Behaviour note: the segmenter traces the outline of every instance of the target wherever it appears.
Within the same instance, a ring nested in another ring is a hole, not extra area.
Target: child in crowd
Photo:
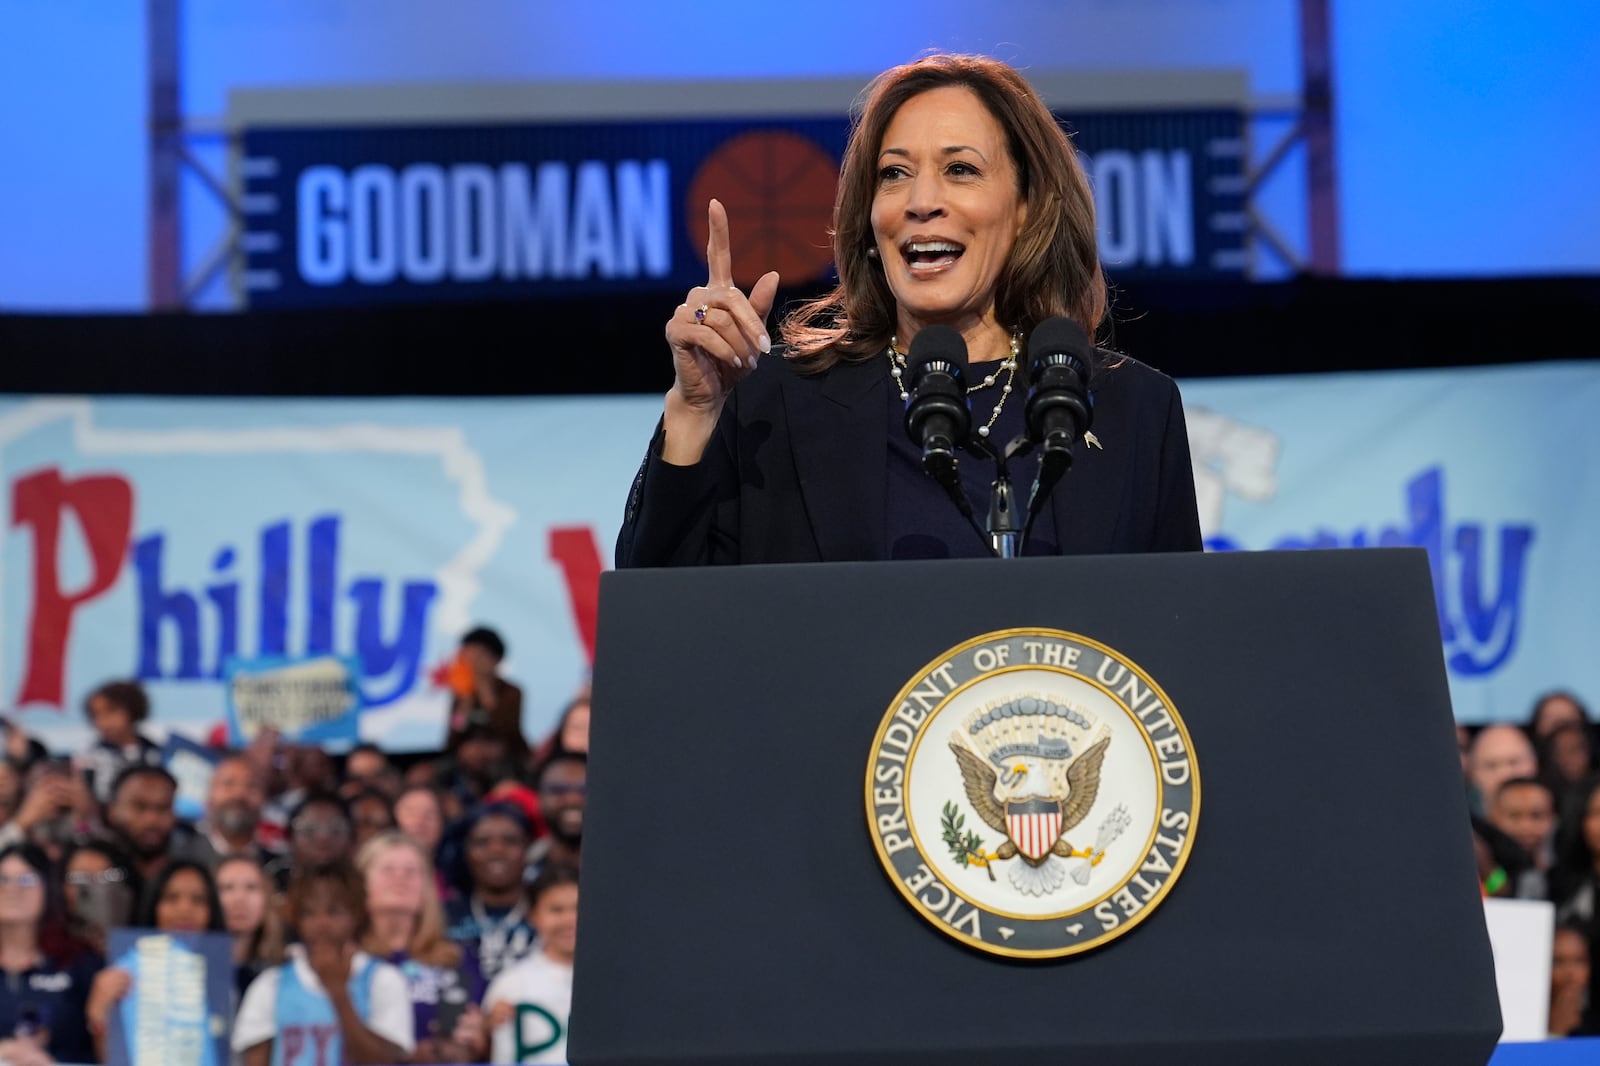
[[[289,949],[287,963],[268,969],[249,986],[235,1020],[232,1047],[246,1066],[295,1066],[322,1063],[396,1063],[408,1060],[414,1049],[412,1008],[408,985],[399,970],[359,950],[356,945],[368,926],[364,877],[346,860],[297,869],[290,883],[287,902],[289,919],[301,941]]]
[[[88,780],[96,799],[102,804],[110,802],[112,785],[124,769],[137,764],[158,766],[162,764],[161,749],[138,732],[138,725],[148,717],[150,709],[148,696],[136,681],[118,681],[105,684],[91,693],[85,702],[85,713],[99,738],[86,754]]]
[[[565,1063],[571,1000],[578,904],[578,868],[566,865],[547,865],[528,888],[529,918],[538,935],[538,948],[527,958],[510,966],[491,982],[484,999],[492,1028],[492,1062],[497,1063]]]

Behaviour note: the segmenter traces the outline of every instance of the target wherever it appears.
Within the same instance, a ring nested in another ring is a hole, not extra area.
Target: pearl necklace
[[[1006,400],[1013,390],[1014,381],[1020,358],[1021,335],[1013,334],[1009,341],[1010,352],[996,371],[988,375],[978,384],[970,386],[966,390],[969,395],[995,384],[1003,371],[1007,376],[999,397],[986,424],[978,427],[977,431],[980,437],[988,437],[1000,414]],[[898,339],[896,335],[891,337],[888,348],[892,376],[903,402],[909,402],[910,396],[902,377],[907,369],[906,357],[898,350]]]

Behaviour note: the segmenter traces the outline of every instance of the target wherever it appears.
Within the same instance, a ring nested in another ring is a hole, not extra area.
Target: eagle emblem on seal
[[[1132,820],[1120,805],[1105,818],[1094,847],[1074,848],[1067,836],[1088,816],[1098,797],[1103,763],[1111,740],[1110,730],[1095,723],[1087,712],[1041,695],[1026,695],[973,711],[950,736],[949,747],[959,765],[967,801],[983,822],[1006,838],[992,854],[973,833],[961,834],[965,826],[952,804],[945,809],[946,840],[960,863],[987,868],[1017,858],[1006,870],[1011,885],[1024,895],[1045,896],[1058,890],[1069,878],[1084,885],[1112,842]]]

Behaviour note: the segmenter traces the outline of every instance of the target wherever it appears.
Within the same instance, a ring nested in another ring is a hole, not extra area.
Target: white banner
[[[356,664],[361,735],[402,751],[434,749],[443,737],[447,664],[463,631],[482,622],[500,629],[510,647],[505,671],[528,689],[525,731],[539,737],[584,678],[592,652],[596,581],[610,557],[626,493],[659,411],[659,396],[581,399],[297,401],[47,398],[0,401],[0,706],[59,749],[79,747],[89,736],[80,703],[92,688],[111,677],[140,677],[157,709],[150,733],[208,738],[227,722],[226,676],[253,663],[336,657]],[[1523,719],[1539,692],[1568,686],[1592,701],[1600,693],[1598,583],[1587,532],[1600,527],[1600,482],[1590,468],[1600,456],[1600,363],[1193,382],[1184,385],[1204,529],[1213,550],[1420,544],[1432,557],[1443,640],[1457,715],[1464,722]]]

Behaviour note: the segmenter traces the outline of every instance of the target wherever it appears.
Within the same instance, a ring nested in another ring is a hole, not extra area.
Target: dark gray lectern
[[[574,1064],[840,1063],[974,1066],[1018,1062],[1091,1062],[1103,1066],[1476,1064],[1490,1058],[1501,1023],[1475,870],[1427,560],[1419,549],[853,564],[607,573],[602,583],[592,756],[571,1048]],[[878,861],[865,824],[862,783],[876,727],[901,686],[935,656],[978,634],[1015,626],[1065,629],[1117,648],[1157,678],[1186,721],[1200,767],[1204,796],[1188,867],[1161,908],[1121,940],[1054,962],[987,956],[938,933],[902,900]]]

